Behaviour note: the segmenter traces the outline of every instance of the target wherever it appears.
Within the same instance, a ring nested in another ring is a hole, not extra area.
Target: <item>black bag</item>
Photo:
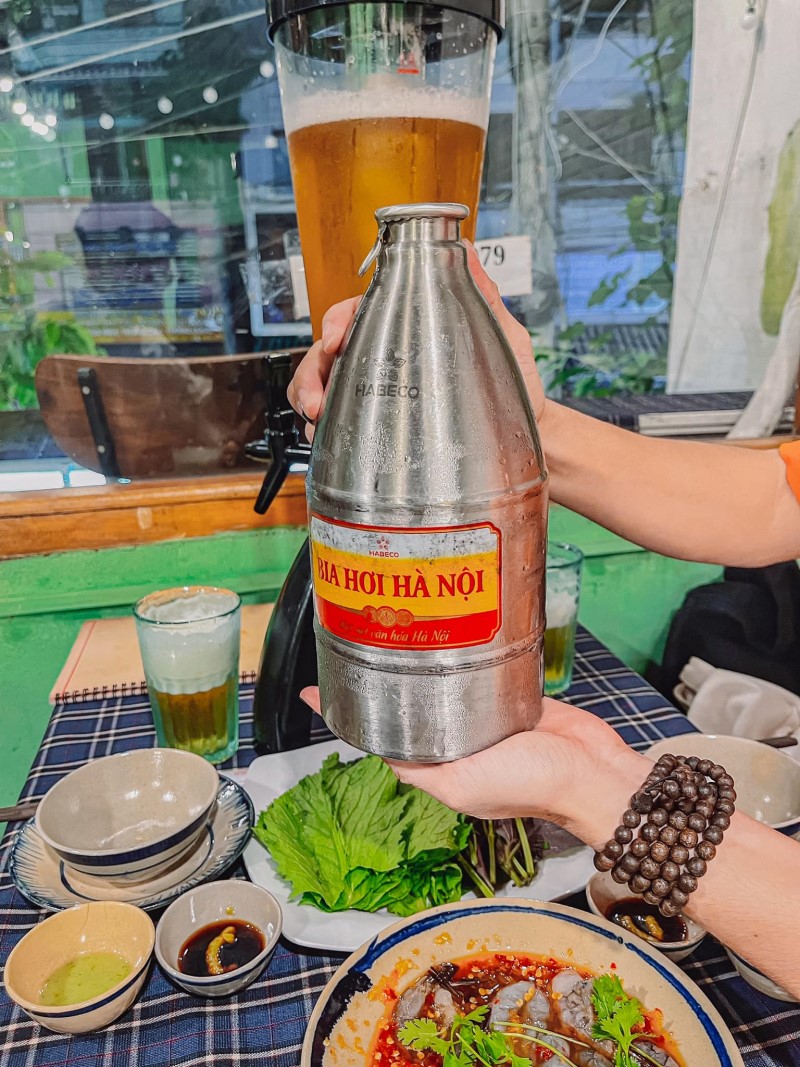
[[[769,681],[800,696],[800,569],[794,561],[758,568],[726,568],[723,581],[693,589],[687,594],[670,627],[661,668],[657,669],[653,684],[671,700],[682,669],[693,655],[716,667],[738,672]]]

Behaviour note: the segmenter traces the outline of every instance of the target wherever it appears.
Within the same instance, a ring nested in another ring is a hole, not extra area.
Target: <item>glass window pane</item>
[[[107,426],[116,426],[126,390],[109,379],[131,382],[127,430],[151,445],[150,469],[166,474],[249,468],[242,444],[263,425],[263,382],[253,367],[215,376],[192,361],[305,347],[310,337],[307,300],[275,61],[262,5],[211,0],[34,0],[0,11],[0,465],[5,434],[1,412],[40,408],[48,429],[73,460],[99,469],[97,396],[80,393],[76,364],[63,364],[34,382],[35,367],[46,357],[80,354],[97,372]],[[757,56],[757,26],[719,25],[687,0],[532,0],[511,7],[506,34],[497,51],[478,223],[478,239],[522,238],[532,264],[506,301],[531,332],[549,388],[555,395],[580,397],[681,388],[751,388],[758,384],[775,343],[798,261],[794,239],[777,240],[777,218],[792,218],[796,162],[788,103],[768,131],[769,72]],[[764,167],[746,179],[760,210],[744,221],[739,199],[728,201],[727,166],[744,118],[744,145],[752,162],[765,138]],[[704,207],[681,203],[687,165],[696,191],[701,172],[712,174],[713,196]],[[777,68],[785,71],[789,21],[766,42]],[[711,92],[727,49],[735,49],[728,95]],[[166,377],[132,377],[125,360],[158,362]],[[736,271],[738,299],[725,303],[725,270]],[[761,256],[746,264],[737,224]],[[183,388],[168,367],[169,360],[185,361]],[[712,345],[715,321],[727,342]],[[213,433],[193,435],[191,428],[217,425]],[[222,398],[209,416],[209,392]],[[735,246],[736,258],[726,267],[726,248]],[[687,127],[690,99],[696,124]],[[719,128],[716,141],[701,131]]]

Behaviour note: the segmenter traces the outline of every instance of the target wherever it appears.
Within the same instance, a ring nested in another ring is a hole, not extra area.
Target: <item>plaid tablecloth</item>
[[[342,958],[297,949],[282,942],[266,974],[243,993],[218,1003],[196,999],[174,988],[155,965],[138,1002],[120,1021],[101,1033],[71,1038],[42,1031],[4,993],[0,994],[0,1067],[59,1067],[158,1067],[199,1064],[226,1067],[256,1062],[260,1067],[296,1067],[308,1017],[316,998]],[[748,1067],[800,1066],[800,1008],[763,997],[743,982],[736,974],[719,944],[710,937],[682,966],[719,1009],[733,1033]],[[125,697],[56,707],[22,797],[40,797],[65,773],[92,758],[151,745],[154,739],[147,698]],[[568,700],[598,714],[615,727],[627,742],[641,750],[659,738],[678,735],[692,729],[686,718],[586,632],[579,633],[575,678]],[[8,874],[8,855],[15,827],[11,827],[0,849],[0,960],[4,963],[13,945],[44,916],[17,892]],[[242,746],[229,767],[245,767],[255,756],[249,742],[252,730],[252,687],[241,689]]]

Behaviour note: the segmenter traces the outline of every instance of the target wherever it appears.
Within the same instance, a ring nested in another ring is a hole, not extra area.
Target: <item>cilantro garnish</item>
[[[631,1048],[635,1039],[644,1036],[641,1032],[633,1033],[634,1028],[643,1026],[645,1020],[641,1003],[626,993],[619,978],[615,975],[601,975],[594,980],[591,997],[593,1006],[597,1017],[592,1029],[592,1036],[596,1041],[612,1040],[615,1045],[614,1067],[637,1067],[636,1061],[631,1058]]]
[[[573,1062],[546,1039],[560,1036],[544,1027],[521,1024],[499,1024],[504,1029],[484,1028],[489,1006],[483,1005],[465,1016],[456,1015],[448,1034],[444,1034],[433,1019],[415,1019],[405,1023],[397,1033],[403,1044],[417,1051],[430,1051],[442,1056],[442,1067],[532,1067],[531,1060],[516,1054],[512,1041],[528,1041],[551,1051],[555,1059],[568,1065]],[[619,978],[614,975],[601,975],[593,981],[591,997],[596,1016],[591,1035],[596,1042],[611,1041],[614,1045],[614,1067],[638,1067],[641,1060],[632,1058],[632,1050],[640,1058],[655,1063],[650,1055],[633,1043],[637,1040],[650,1036],[643,1030],[645,1019],[641,1003],[626,993]],[[584,1042],[569,1038],[573,1043],[586,1047]],[[514,1029],[506,1032],[506,1026]]]
[[[416,1019],[405,1023],[398,1032],[399,1039],[407,1046],[419,1051],[432,1051],[442,1056],[444,1067],[472,1067],[477,1064],[487,1067],[532,1067],[530,1060],[515,1053],[509,1037],[497,1031],[487,1031],[481,1025],[489,1009],[489,1005],[484,1005],[464,1016],[456,1015],[448,1036],[442,1036],[435,1022],[430,1019]]]

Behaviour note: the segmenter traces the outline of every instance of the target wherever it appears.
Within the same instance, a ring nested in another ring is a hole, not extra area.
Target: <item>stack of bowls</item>
[[[38,834],[66,866],[83,874],[121,887],[140,887],[178,867],[197,846],[214,811],[220,784],[216,768],[199,756],[178,750],[157,748],[132,751],[91,761],[66,776],[49,791],[37,809],[35,823]],[[5,966],[4,983],[9,995],[36,1023],[62,1033],[84,1033],[108,1026],[131,1006],[145,981],[157,936],[150,916],[132,904],[108,900],[93,900],[53,915],[29,931],[13,949]],[[186,991],[199,996],[226,997],[244,988],[262,974],[275,950],[282,926],[281,908],[270,893],[247,882],[232,880],[201,886],[178,897],[162,918],[158,928],[158,958],[167,976]],[[206,925],[235,917],[258,928],[264,939],[263,949],[250,962],[221,974],[200,979],[180,972],[179,957],[184,942]],[[125,975],[104,991],[68,1004],[43,1004],[43,988],[56,972],[69,969],[79,958],[94,954],[118,956]]]
[[[36,829],[48,846],[68,865],[83,874],[124,883],[152,879],[177,863],[196,845],[215,807],[220,778],[212,765],[195,754],[169,749],[143,749],[97,759],[70,773],[49,791],[36,811]]]

